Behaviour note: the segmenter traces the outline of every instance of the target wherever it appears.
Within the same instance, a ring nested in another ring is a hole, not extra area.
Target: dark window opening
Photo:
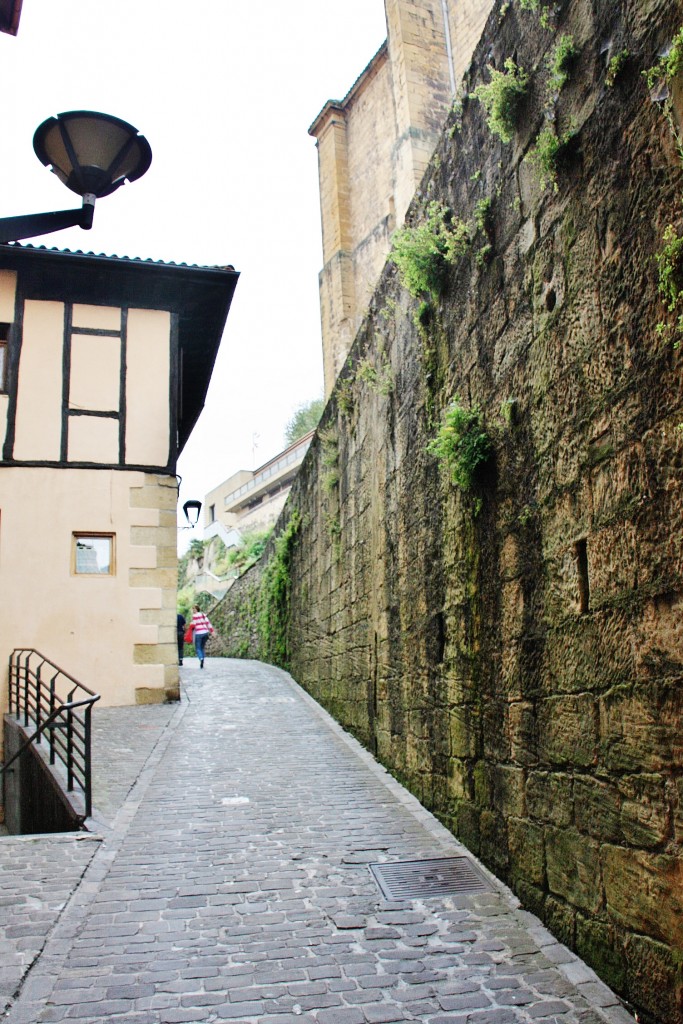
[[[587,540],[585,538],[575,541],[574,548],[574,555],[576,560],[578,579],[578,586],[579,596],[578,609],[580,614],[586,614],[589,610],[590,591],[589,586],[588,559],[587,554]]]

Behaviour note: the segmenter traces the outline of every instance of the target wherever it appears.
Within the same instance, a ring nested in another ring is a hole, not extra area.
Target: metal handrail
[[[50,765],[54,765],[57,759],[64,764],[67,772],[67,788],[70,793],[76,784],[83,790],[85,805],[85,817],[90,817],[92,810],[91,762],[91,708],[101,697],[73,678],[35,649],[14,649],[9,660],[10,712],[28,728],[30,721],[37,726],[36,731],[0,770],[4,772],[32,744],[40,745],[43,733],[48,733]],[[56,688],[59,679],[66,682],[69,690],[65,701],[59,697]],[[75,699],[78,690],[88,695],[83,698]],[[84,709],[81,715],[75,712],[80,708]],[[56,721],[64,715],[64,722]]]

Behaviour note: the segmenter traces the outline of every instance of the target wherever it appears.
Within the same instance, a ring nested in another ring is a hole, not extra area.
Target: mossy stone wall
[[[606,4],[569,0],[555,5],[549,29],[515,0],[494,9],[464,86],[468,94],[510,55],[531,75],[514,139],[505,146],[488,131],[480,104],[468,98],[452,117],[408,218],[416,220],[434,199],[471,224],[472,243],[466,257],[450,269],[442,296],[418,328],[416,306],[389,263],[284,512],[302,515],[292,554],[288,644],[293,676],[353,732],[539,915],[649,1021],[677,1024],[683,1019],[683,431],[683,354],[655,326],[665,315],[657,290],[656,254],[667,224],[683,225],[681,167],[670,132],[641,75],[683,22],[681,5],[670,0],[627,0]],[[496,454],[472,493],[462,494],[426,449],[454,395],[480,408]],[[558,166],[557,189],[542,189],[528,156],[549,109],[576,136]],[[548,97],[545,59],[564,32],[572,35],[579,53],[559,97]],[[475,231],[474,205],[492,199],[490,231]],[[611,57],[627,49],[629,56],[612,86],[605,83]]]

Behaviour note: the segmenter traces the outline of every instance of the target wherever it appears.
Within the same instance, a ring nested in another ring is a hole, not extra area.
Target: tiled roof
[[[13,249],[40,251],[67,255],[84,256],[90,258],[99,258],[116,261],[167,267],[176,267],[205,270],[220,270],[235,271],[234,265],[201,265],[182,262],[155,260],[150,258],[132,257],[126,255],[120,256],[116,254],[96,253],[92,251],[65,249],[43,245],[33,245],[29,243],[12,242],[6,244]]]

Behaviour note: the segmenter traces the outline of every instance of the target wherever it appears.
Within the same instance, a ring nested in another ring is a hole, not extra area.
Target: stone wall
[[[656,260],[668,222],[681,229],[681,168],[669,130],[642,77],[683,20],[681,5],[671,0],[624,0],[608,4],[572,0],[559,4],[549,30],[515,1],[493,11],[469,74],[468,91],[487,78],[486,63],[513,56],[531,75],[514,142],[504,145],[488,131],[480,103],[466,99],[461,116],[453,114],[407,220],[418,222],[427,203],[436,199],[468,222],[473,243],[449,277],[428,323],[415,327],[416,305],[388,264],[285,510],[280,528],[295,512],[302,518],[292,551],[287,617],[292,674],[501,877],[559,938],[576,950],[650,1022],[677,1024],[683,1019],[683,644],[682,591],[683,351],[655,325],[667,315],[658,295]],[[450,400],[480,406],[495,455],[472,493],[462,493],[426,449]],[[563,34],[572,34],[579,54],[554,106],[560,128],[577,132],[558,171],[557,190],[542,188],[527,155],[547,117],[547,57]],[[491,252],[476,258],[488,240],[473,224],[475,203],[492,200]],[[605,82],[612,58],[626,50],[629,54],[611,86]]]
[[[212,656],[243,658],[259,658],[261,653],[259,639],[259,602],[261,582],[268,555],[267,550],[262,560],[251,568],[235,581],[225,597],[210,612],[210,618],[217,635],[210,639],[206,652]]]

